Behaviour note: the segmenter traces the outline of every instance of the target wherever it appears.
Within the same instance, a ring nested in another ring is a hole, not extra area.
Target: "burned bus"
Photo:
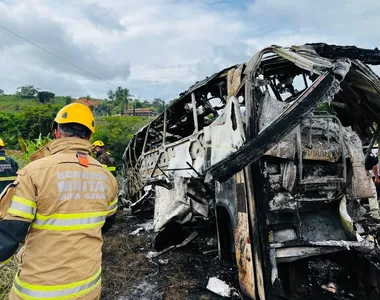
[[[184,224],[200,219],[215,221],[218,235],[219,258],[234,257],[238,269],[240,286],[243,293],[251,299],[307,299],[321,289],[330,289],[335,296],[341,295],[345,299],[379,299],[379,280],[378,237],[380,218],[375,185],[363,165],[369,153],[363,152],[363,145],[375,146],[379,138],[380,108],[380,79],[369,66],[380,63],[380,50],[361,49],[351,46],[338,46],[319,43],[288,47],[272,46],[259,51],[248,62],[229,67],[193,85],[151,122],[134,135],[123,155],[123,185],[120,195],[120,203],[129,205],[134,212],[145,205],[153,205],[155,231],[160,232],[172,222]],[[339,281],[345,281],[354,289],[338,290]],[[323,271],[331,282],[322,284]]]

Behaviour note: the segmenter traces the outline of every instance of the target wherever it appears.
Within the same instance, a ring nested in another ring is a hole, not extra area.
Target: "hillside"
[[[20,97],[16,95],[0,95],[0,111],[3,112],[14,113],[19,112],[28,107],[34,107],[43,105],[36,99],[25,99]],[[66,104],[66,97],[62,96],[57,96],[49,103],[53,104],[57,104],[63,106]],[[91,99],[89,104],[94,104],[95,107],[100,104],[103,100],[95,99]],[[88,104],[85,98],[81,98],[77,100],[75,98],[72,102],[80,102],[84,104]]]

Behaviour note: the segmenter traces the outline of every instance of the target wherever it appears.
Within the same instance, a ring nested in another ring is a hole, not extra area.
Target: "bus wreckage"
[[[273,46],[261,50],[248,62],[225,69],[190,87],[160,115],[134,135],[125,151],[123,158],[123,174],[125,178],[120,196],[121,202],[130,206],[132,213],[152,204],[154,208],[154,227],[156,232],[161,232],[172,223],[181,224],[190,223],[200,219],[213,221],[217,224],[219,257],[233,257],[237,265],[241,290],[249,299],[300,299],[309,298],[322,289],[333,289],[334,296],[343,299],[379,299],[379,234],[380,217],[375,185],[365,169],[364,162],[369,156],[362,148],[367,145],[369,150],[378,142],[380,126],[380,79],[367,64],[380,64],[380,50],[361,49],[351,46],[337,46],[319,43],[285,48]],[[350,288],[338,291],[339,281],[345,281]],[[320,279],[325,271],[328,279]]]

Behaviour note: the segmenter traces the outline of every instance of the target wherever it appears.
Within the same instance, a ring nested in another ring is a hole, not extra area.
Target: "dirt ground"
[[[167,252],[160,256],[152,259],[146,257],[149,252],[154,250],[153,246],[154,234],[152,230],[152,219],[141,216],[125,216],[122,212],[118,212],[117,221],[113,228],[104,236],[103,259],[103,286],[102,299],[118,299],[122,300],[143,299],[163,299],[167,300],[182,299],[200,299],[204,300],[215,299],[226,299],[207,290],[206,286],[210,277],[217,277],[227,283],[233,290],[231,299],[244,299],[239,290],[238,277],[236,268],[227,262],[218,260],[216,236],[212,228],[204,228],[198,231],[199,235],[187,246]],[[138,228],[146,228],[134,235],[130,234]],[[210,254],[202,254],[206,251],[210,251]]]
[[[137,299],[150,300],[202,299],[200,300],[225,299],[206,289],[207,284],[210,277],[216,277],[227,283],[232,289],[231,299],[248,299],[239,292],[238,274],[237,269],[233,264],[226,261],[220,261],[217,256],[217,246],[216,233],[212,225],[202,224],[189,228],[185,235],[181,236],[181,232],[171,231],[171,240],[177,239],[176,244],[196,229],[198,236],[185,247],[169,251],[153,259],[147,258],[147,254],[154,249],[153,241],[155,237],[152,216],[126,215],[119,210],[116,225],[104,236],[103,259],[103,288],[102,299],[133,300]],[[282,299],[306,299],[315,300],[324,299],[345,300],[362,299],[362,289],[357,286],[363,284],[355,270],[345,269],[346,262],[356,260],[348,256],[337,253],[324,259],[316,257],[302,263],[297,263],[294,267],[308,270],[309,275],[305,275],[305,280],[299,282],[295,288],[296,295],[280,297]],[[374,294],[367,299],[380,299],[379,293],[374,290]],[[161,245],[161,249],[166,248],[167,245]],[[160,240],[156,239],[158,245]],[[136,232],[140,227],[140,232]]]

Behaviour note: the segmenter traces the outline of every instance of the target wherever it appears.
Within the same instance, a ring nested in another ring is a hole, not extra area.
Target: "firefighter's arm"
[[[3,198],[0,201],[5,201],[7,207],[2,209],[2,215],[5,210],[4,217],[0,220],[0,268],[11,258],[18,248],[20,242],[24,240],[29,230],[30,225],[34,220],[36,212],[35,192],[34,185],[29,175],[23,170],[19,170],[17,173],[18,175],[14,183],[8,186],[7,192],[2,194]]]
[[[110,200],[108,203],[108,212],[105,223],[102,228],[102,233],[106,233],[112,226],[115,223],[116,219],[116,213],[118,206],[118,197],[117,199],[118,193],[118,188],[116,180],[113,177],[110,182],[111,194]]]
[[[103,167],[107,168],[108,162],[104,154],[101,155],[97,158],[98,162],[102,164]]]

